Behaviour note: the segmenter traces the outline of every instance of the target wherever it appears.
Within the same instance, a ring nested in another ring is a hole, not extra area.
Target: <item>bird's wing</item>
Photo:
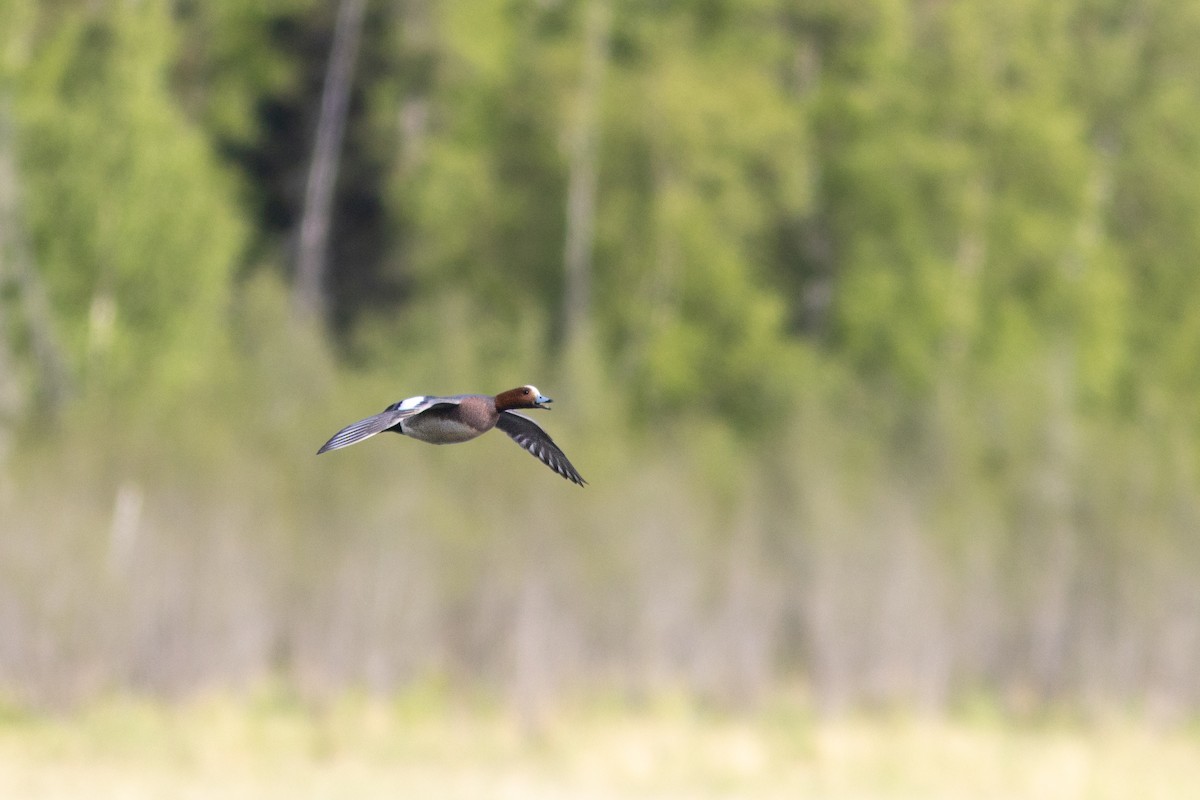
[[[395,403],[382,412],[349,425],[338,432],[318,450],[317,454],[350,446],[396,426],[404,419],[414,416],[435,407],[456,405],[462,401],[460,397],[434,397],[418,396]]]
[[[586,482],[551,438],[535,421],[523,415],[510,411],[505,411],[499,414],[497,426],[517,443],[561,476],[581,486]]]

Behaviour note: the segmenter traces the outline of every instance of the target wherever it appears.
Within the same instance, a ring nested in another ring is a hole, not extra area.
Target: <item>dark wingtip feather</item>
[[[500,415],[497,426],[520,446],[560,476],[582,487],[587,483],[552,439],[536,422],[521,414],[508,411]]]

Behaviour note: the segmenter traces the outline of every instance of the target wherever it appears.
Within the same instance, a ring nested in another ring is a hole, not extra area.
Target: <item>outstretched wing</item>
[[[347,426],[337,433],[318,450],[317,454],[346,447],[364,440],[394,427],[406,418],[414,416],[439,405],[456,405],[462,400],[458,397],[438,397],[416,396],[394,403],[382,412]]]
[[[523,415],[510,411],[501,412],[496,425],[517,443],[561,476],[581,486],[586,482],[551,438],[535,421]]]
[[[372,416],[349,425],[337,433],[318,450],[317,454],[346,447],[366,439],[388,429],[393,427],[406,417],[411,416],[412,412],[405,410],[391,409]]]

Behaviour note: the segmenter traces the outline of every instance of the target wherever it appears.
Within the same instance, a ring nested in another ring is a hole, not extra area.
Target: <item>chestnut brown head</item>
[[[514,388],[498,394],[495,398],[496,407],[498,411],[521,408],[550,410],[548,404],[552,402],[551,398],[542,395],[538,389],[530,384],[522,387]]]

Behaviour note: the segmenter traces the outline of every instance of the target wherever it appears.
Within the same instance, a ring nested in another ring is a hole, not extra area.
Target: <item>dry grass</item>
[[[994,718],[932,720],[907,717],[858,717],[820,721],[793,707],[745,718],[704,712],[686,703],[665,703],[640,712],[604,707],[563,712],[548,720],[539,736],[524,735],[511,716],[487,703],[446,699],[435,693],[392,701],[346,699],[316,712],[276,698],[247,703],[215,697],[172,707],[132,701],[109,701],[72,715],[53,718],[9,713],[0,723],[0,797],[34,800],[176,798],[440,798],[967,798],[1170,798],[1190,796],[1200,784],[1200,739],[1192,731],[1154,731],[1141,724],[1002,724]]]

